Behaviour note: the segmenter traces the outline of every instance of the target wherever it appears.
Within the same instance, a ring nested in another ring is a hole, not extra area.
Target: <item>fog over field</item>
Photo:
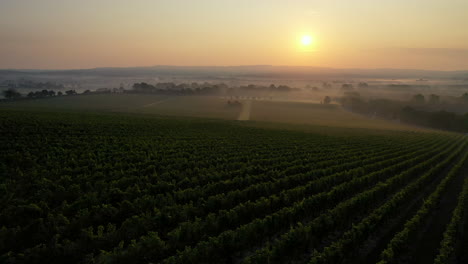
[[[468,264],[468,0],[79,0],[0,0],[0,264],[409,264]]]
[[[85,107],[89,109],[126,110],[184,116],[217,117],[232,119],[258,119],[272,122],[311,123],[306,104],[324,104],[325,97],[332,104],[339,106],[343,111],[354,112],[370,119],[385,119],[400,122],[399,112],[406,106],[425,111],[446,111],[462,114],[468,113],[468,105],[463,97],[468,91],[468,71],[441,71],[382,69],[338,69],[310,67],[260,66],[212,67],[187,67],[165,66],[125,68],[103,68],[76,70],[0,70],[0,90],[15,89],[26,98],[42,98],[50,96],[39,94],[45,90],[66,95],[67,91],[79,94],[120,94],[117,106],[115,98],[100,96],[101,103],[91,102]],[[301,103],[302,110],[291,116],[275,114],[285,106],[278,102],[290,102]],[[354,99],[370,103],[380,100],[392,103],[385,109],[360,109],[362,104]],[[39,104],[44,107],[57,105],[60,100],[49,100],[41,102],[20,102],[25,105]],[[135,99],[135,94],[157,95],[164,99],[150,101]],[[337,116],[330,112],[321,118],[332,121]],[[423,103],[414,101],[415,95],[423,95]],[[259,109],[260,105],[269,107],[268,113]],[[72,99],[68,106],[74,106]],[[240,112],[244,113],[242,117],[238,116]],[[340,123],[338,118],[335,123]]]

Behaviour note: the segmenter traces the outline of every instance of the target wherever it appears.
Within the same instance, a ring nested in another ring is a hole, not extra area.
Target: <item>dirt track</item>
[[[250,116],[252,104],[252,101],[248,100],[250,101],[245,101],[242,105],[242,109],[237,120],[243,121],[250,120]]]

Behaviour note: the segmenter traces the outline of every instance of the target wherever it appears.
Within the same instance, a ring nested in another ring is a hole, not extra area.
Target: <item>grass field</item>
[[[67,96],[51,98],[2,103],[0,107],[6,108],[21,109],[49,110],[56,109],[78,111],[98,111],[121,112],[152,114],[166,116],[196,117],[235,120],[246,120],[259,121],[264,123],[293,124],[295,128],[306,127],[310,125],[317,126],[383,129],[408,129],[415,130],[416,128],[392,122],[375,119],[371,119],[345,111],[338,104],[324,105],[313,103],[286,101],[243,101],[241,106],[229,106],[226,99],[215,96],[167,96],[132,94],[102,94],[98,95]]]
[[[326,105],[301,102],[282,102],[260,101],[255,101],[252,108],[251,120],[267,122],[273,122],[311,125],[337,127],[368,128],[395,129],[408,129],[408,126],[392,122],[375,119],[370,119],[344,110],[338,105],[334,104]]]

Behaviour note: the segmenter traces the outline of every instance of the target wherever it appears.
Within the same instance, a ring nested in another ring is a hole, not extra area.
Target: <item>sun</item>
[[[301,44],[304,46],[308,46],[312,44],[313,40],[311,36],[309,35],[303,35],[301,38]]]

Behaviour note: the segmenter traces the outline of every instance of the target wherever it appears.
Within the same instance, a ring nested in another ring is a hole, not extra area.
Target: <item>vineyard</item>
[[[239,121],[160,117],[140,114],[46,111],[2,110],[0,115],[0,263],[338,263],[468,263],[468,219],[468,141],[465,135],[432,131],[392,130],[337,128],[315,128],[308,132],[279,129],[246,124]]]

